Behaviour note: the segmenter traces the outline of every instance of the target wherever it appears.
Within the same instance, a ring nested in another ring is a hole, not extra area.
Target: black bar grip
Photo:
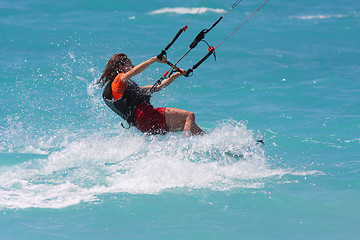
[[[159,55],[157,55],[157,58],[161,61],[163,57],[166,53],[165,49],[164,51],[163,49]]]
[[[213,54],[213,53],[215,49],[213,47],[198,63],[194,65],[192,69],[194,69],[194,70],[200,65],[212,54]]]
[[[204,39],[206,32],[207,34],[207,29],[203,29],[196,37],[190,45],[190,49],[192,49],[196,47],[199,42],[203,39]]]
[[[165,47],[165,51],[167,51],[172,45],[179,37],[183,31],[185,31],[186,28],[184,27],[185,28],[181,28],[176,35],[172,41]]]
[[[212,26],[210,29],[207,30],[209,31],[213,28],[222,20],[223,16],[221,16]]]

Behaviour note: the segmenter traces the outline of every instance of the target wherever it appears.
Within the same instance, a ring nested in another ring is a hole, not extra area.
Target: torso
[[[111,89],[114,101],[117,101],[117,109],[122,112],[124,116],[130,116],[130,120],[140,131],[149,133],[158,134],[165,134],[168,130],[166,124],[165,116],[165,112],[166,108],[155,108],[149,103],[150,97],[142,94],[138,85],[130,80],[123,82],[122,79],[124,73],[119,73],[116,77],[111,84]],[[125,118],[126,121],[129,118]]]

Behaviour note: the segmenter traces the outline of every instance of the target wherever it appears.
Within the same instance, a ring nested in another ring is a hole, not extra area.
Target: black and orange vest
[[[134,125],[134,117],[135,111],[138,105],[142,103],[150,103],[150,95],[140,88],[136,83],[129,79],[126,82],[126,87],[121,96],[121,97],[115,100],[115,98],[120,96],[114,96],[120,92],[111,88],[113,81],[109,82],[105,87],[103,94],[103,98],[107,106],[131,125]]]

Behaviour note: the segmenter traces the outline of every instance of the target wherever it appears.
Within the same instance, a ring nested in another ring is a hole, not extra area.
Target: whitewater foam
[[[307,15],[292,17],[290,18],[293,18],[305,20],[321,19],[325,19],[340,18],[345,18],[349,16],[347,15],[338,14],[324,15],[319,14],[315,15]]]
[[[162,136],[148,136],[135,131],[129,131],[114,129],[110,132],[93,134],[70,141],[64,147],[52,152],[46,159],[34,159],[12,166],[0,166],[0,206],[8,208],[26,208],[30,207],[51,208],[61,208],[77,204],[81,202],[96,201],[102,194],[109,193],[156,194],[173,189],[206,189],[220,191],[242,188],[262,188],[271,179],[294,173],[288,169],[273,168],[268,164],[262,146],[255,141],[254,133],[246,128],[246,124],[233,121],[229,121],[219,125],[215,130],[205,136],[186,138],[180,133],[173,133]],[[299,174],[308,174],[303,171]]]
[[[226,11],[223,9],[205,8],[193,8],[179,7],[171,8],[168,7],[156,10],[149,12],[150,15],[159,14],[173,13],[178,14],[194,14],[198,13],[199,14],[203,14],[207,12],[223,13]]]

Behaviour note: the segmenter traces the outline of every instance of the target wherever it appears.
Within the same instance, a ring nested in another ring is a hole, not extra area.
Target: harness
[[[127,86],[124,92],[122,97],[116,100],[113,100],[113,96],[111,87],[112,81],[108,83],[105,87],[103,94],[103,98],[107,106],[126,121],[127,121],[130,126],[134,124],[134,117],[135,111],[138,105],[142,103],[150,103],[150,95],[146,94],[144,90],[143,92],[140,87],[136,83],[131,80],[127,80]]]

